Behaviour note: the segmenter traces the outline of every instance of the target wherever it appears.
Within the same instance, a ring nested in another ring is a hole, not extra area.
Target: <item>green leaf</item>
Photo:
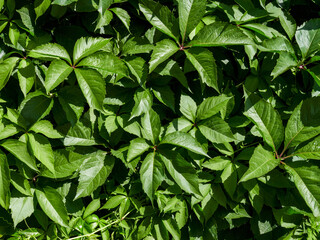
[[[63,200],[60,194],[53,188],[47,186],[46,188],[40,189],[37,188],[35,191],[38,202],[41,208],[44,212],[51,220],[60,225],[68,228],[68,217],[66,208],[63,202]]]
[[[169,144],[185,148],[186,149],[197,154],[198,154],[209,157],[208,156],[206,152],[198,141],[194,138],[188,133],[180,132],[174,132],[164,136],[164,137],[160,143],[159,145],[165,144]]]
[[[211,47],[218,46],[244,45],[250,44],[254,44],[254,42],[237,27],[233,25],[227,23],[221,22],[216,22],[206,26],[202,29],[199,32],[192,40],[188,45],[193,46]]]
[[[270,146],[276,151],[281,144],[284,138],[284,129],[281,118],[278,112],[273,108],[271,104],[267,102],[263,99],[259,99],[256,95],[251,94],[246,100],[245,105],[245,110],[244,115],[248,117],[257,127],[260,133],[263,137],[266,143]]]
[[[79,66],[83,66],[94,69],[101,73],[102,76],[105,77],[112,74],[117,74],[121,76],[122,77],[129,76],[128,69],[123,61],[118,57],[110,53],[102,52],[98,53],[96,53],[89,56],[82,60],[78,65]]]
[[[223,120],[219,117],[214,116],[207,120],[203,122],[199,123],[198,127],[201,133],[209,140],[214,143],[222,143],[231,142],[235,140],[235,139],[231,130],[228,124]]]
[[[0,124],[0,140],[5,139],[14,135],[20,132],[21,129],[15,125],[13,124],[4,125]]]
[[[51,0],[35,0],[34,4],[34,8],[36,15],[36,19],[37,19],[45,13],[50,6],[51,4]]]
[[[106,153],[101,151],[97,151],[95,155],[85,161],[81,166],[80,172],[79,183],[76,194],[74,200],[78,199],[82,197],[88,196],[96,189],[100,186],[104,184],[108,176],[111,172],[115,161],[114,157],[110,156],[106,156]]]
[[[199,120],[203,120],[209,118],[218,113],[221,109],[225,108],[231,98],[231,97],[224,96],[222,95],[223,96],[218,96],[210,97],[206,98],[199,106],[197,110],[196,119]]]
[[[319,31],[320,25],[320,19],[312,19],[299,26],[296,32],[295,37],[302,54],[302,57],[305,59],[311,55],[319,50],[320,38],[320,29]]]
[[[143,90],[145,91],[139,90],[137,90],[134,96],[135,105],[134,106],[132,110],[130,120],[135,117],[142,115],[144,113],[145,113],[150,110],[153,102],[153,97],[149,90]]]
[[[249,168],[244,174],[241,178],[239,182],[242,182],[247,181],[251,179],[257,178],[269,172],[279,165],[280,161],[280,159],[276,159],[273,153],[265,149],[260,145],[256,147],[252,156],[249,161]]]
[[[287,172],[291,175],[296,186],[300,194],[305,201],[306,203],[312,211],[314,216],[316,217],[320,217],[320,187],[319,189],[320,183],[319,176],[320,172],[319,168],[317,166],[305,167],[294,168],[289,166],[290,165],[284,165],[285,168]]]
[[[181,95],[180,102],[180,109],[179,109],[182,114],[188,119],[192,122],[194,123],[196,119],[197,105],[195,101],[189,96],[182,93]]]
[[[293,154],[306,159],[315,159],[320,160],[320,136],[319,136],[307,142],[304,142],[303,144],[297,145],[299,146],[295,149]]]
[[[142,132],[144,136],[147,140],[149,140],[154,144],[156,144],[158,140],[160,133],[161,124],[159,115],[154,111],[151,109],[148,111],[147,111],[141,119],[141,123],[143,130]]]
[[[142,154],[147,151],[150,147],[150,146],[146,141],[144,138],[137,138],[132,140],[131,139],[127,155],[127,161],[129,162]]]
[[[227,193],[232,197],[234,194],[236,190],[237,186],[237,175],[236,166],[230,161],[223,171],[220,177],[222,181],[224,187]]]
[[[161,159],[165,165],[167,170],[176,183],[180,186],[179,187],[188,193],[198,195],[202,196],[199,190],[199,180],[195,170],[192,165],[183,158],[179,153],[172,151],[161,151],[160,154]]]
[[[181,238],[181,233],[177,223],[174,219],[170,217],[166,217],[166,218],[162,220],[163,223],[165,227],[172,236],[174,240],[180,240]]]
[[[12,23],[10,23],[9,32],[9,39],[10,39],[12,44],[15,46],[16,46],[20,36],[20,32],[16,25]]]
[[[142,187],[144,191],[150,199],[152,202],[154,198],[154,194],[164,179],[164,175],[163,166],[159,160],[160,160],[158,154],[155,153],[157,152],[151,152],[153,153],[149,153],[143,161],[140,170],[140,177],[142,185]]]
[[[92,135],[92,131],[90,127],[86,123],[79,121],[73,126],[72,126],[66,134],[65,138],[63,140],[64,145],[67,146],[72,146],[76,145],[81,146],[89,146],[96,145],[98,144],[95,139]]]
[[[198,72],[203,83],[215,89],[215,90],[219,92],[217,68],[212,52],[207,49],[203,48],[191,48],[190,50],[186,50],[184,51],[188,59],[192,64]]]
[[[171,40],[167,39],[165,39],[157,43],[155,47],[154,47],[152,55],[151,54],[151,59],[149,63],[149,73],[150,73],[160,64],[165,61],[179,50],[179,48],[176,43]]]
[[[172,38],[176,41],[178,41],[178,28],[176,24],[178,22],[171,11],[167,8],[169,7],[164,6],[157,2],[155,2],[151,0],[141,0],[139,4],[139,7],[142,12],[150,23],[159,30]]]
[[[74,2],[76,2],[79,0],[55,0],[51,3],[53,4],[62,6],[66,6],[69,5]]]
[[[320,125],[317,119],[319,119],[320,115],[320,111],[319,107],[320,101],[320,97],[315,97],[303,101],[295,108],[287,124],[285,131],[285,146],[289,146],[293,147],[298,145],[298,144],[308,140],[320,133]]]
[[[111,8],[110,11],[112,11],[121,21],[127,29],[129,32],[130,24],[130,16],[127,11],[121,8],[120,8],[114,7],[116,8]]]
[[[6,156],[0,149],[0,207],[1,205],[4,209],[8,209],[10,200],[10,179],[11,179],[10,175],[10,171]]]
[[[174,119],[168,126],[166,130],[166,135],[168,135],[170,133],[178,131],[183,132],[187,132],[193,127],[193,123],[188,120],[184,118],[176,118],[178,119]]]
[[[192,30],[198,25],[202,18],[205,13],[206,7],[206,0],[179,0],[178,3],[179,20],[180,32],[183,40],[181,41],[183,42]]]
[[[34,83],[36,79],[35,67],[33,63],[29,60],[22,59],[19,64],[17,73],[19,81],[20,88],[25,97],[26,96],[33,86]]]
[[[30,216],[34,213],[34,200],[32,196],[25,196],[19,193],[15,193],[17,194],[13,195],[10,201],[10,206],[12,218],[14,223],[14,227],[15,227],[21,222],[25,219]]]
[[[11,180],[12,185],[21,193],[24,195],[28,196],[32,196],[31,188],[30,185],[29,181],[25,177],[20,174],[16,172],[12,171],[10,174]]]
[[[56,59],[62,59],[66,61],[70,64],[71,64],[71,60],[69,55],[65,48],[60,45],[56,43],[48,43],[39,46],[31,50],[28,54],[29,57],[35,58],[48,61],[52,61]]]
[[[82,59],[102,49],[110,40],[111,39],[106,39],[101,37],[97,38],[89,37],[86,38],[82,37],[76,41],[74,48],[73,57],[74,65],[75,65]]]
[[[53,151],[50,143],[47,138],[42,135],[29,133],[28,136],[28,142],[31,150],[34,156],[45,166],[53,173],[55,172]]]
[[[1,143],[1,146],[11,153],[18,159],[22,162],[24,163],[30,168],[35,171],[38,171],[35,161],[35,159],[29,154],[26,143],[22,142],[18,140],[12,139],[7,139]]]
[[[66,79],[73,70],[73,68],[64,61],[62,60],[54,60],[50,65],[47,71],[45,82],[46,93],[47,92],[48,93]]]
[[[106,84],[104,80],[100,74],[96,71],[91,69],[75,69],[75,72],[78,82],[83,94],[86,98],[89,105],[91,107],[98,110],[102,110],[103,101],[105,97],[106,93]]]
[[[22,117],[26,120],[29,127],[31,126],[39,120],[43,118],[49,114],[53,106],[53,99],[45,95],[41,92],[39,91],[35,91],[37,92],[29,93],[27,96],[21,103],[19,107],[19,111]]]
[[[63,138],[63,135],[53,128],[53,126],[51,122],[47,120],[41,120],[37,122],[28,130],[35,132],[36,133],[40,133],[44,135],[49,138]]]
[[[112,0],[99,0],[98,9],[97,9],[100,15],[103,15],[109,8],[114,1]]]
[[[209,169],[213,170],[218,171],[224,170],[229,164],[231,161],[228,157],[218,156],[217,156],[203,163],[202,166]]]
[[[12,58],[8,58],[1,62],[0,63],[0,90],[5,87],[5,86],[7,83],[16,64],[19,59],[18,57],[10,57]]]
[[[35,33],[35,19],[34,10],[32,6],[33,5],[26,5],[21,8],[21,9],[15,11],[19,13],[23,24],[24,24],[27,29],[26,29],[33,37]],[[9,1],[12,2],[14,1]]]
[[[271,73],[271,75],[273,78],[274,79],[283,73],[287,71],[292,68],[297,67],[298,63],[298,62],[294,56],[292,56],[292,54],[288,52],[281,52],[280,54],[279,52],[279,57],[277,60],[276,64]]]
[[[100,208],[101,205],[100,200],[101,199],[95,199],[91,201],[86,208],[83,214],[83,219],[84,219],[89,216]]]
[[[144,59],[140,57],[134,57],[136,58],[127,59],[126,62],[125,62],[128,67],[128,68],[133,75],[134,75],[137,80],[137,81],[141,87],[144,87],[147,77],[147,69],[148,67]]]
[[[153,92],[155,97],[162,103],[166,106],[170,108],[171,110],[175,112],[175,98],[174,93],[170,87],[171,86],[164,85],[166,86],[157,87],[159,86],[154,86],[152,89]]]

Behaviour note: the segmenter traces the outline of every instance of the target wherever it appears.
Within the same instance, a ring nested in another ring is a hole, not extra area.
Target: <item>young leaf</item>
[[[320,97],[315,97],[306,100],[300,103],[294,110],[287,124],[285,131],[285,146],[289,146],[293,147],[298,145],[298,144],[308,140],[320,133],[320,125],[317,119],[319,119],[320,115],[320,111],[319,107],[320,101]]]
[[[35,159],[29,154],[26,143],[22,142],[18,140],[12,139],[7,139],[1,143],[1,146],[11,153],[18,159],[24,163],[30,168],[35,171],[38,171],[35,161]]]
[[[45,213],[48,217],[56,223],[60,225],[68,228],[68,217],[66,208],[63,202],[63,200],[61,196],[54,188],[48,186],[42,189],[37,188],[35,191],[36,196],[39,204],[41,208]]]
[[[200,131],[206,138],[212,142],[217,143],[233,142],[235,139],[231,130],[228,124],[219,117],[214,116],[203,122],[199,123],[198,127]]]
[[[319,31],[320,25],[320,19],[312,19],[299,26],[296,32],[295,37],[302,54],[302,57],[305,59],[311,55],[313,53],[319,50],[320,38],[320,29]]]
[[[231,98],[223,95],[221,96],[219,96],[209,97],[202,102],[199,106],[197,110],[196,119],[199,120],[203,120],[211,117],[216,114],[222,109],[226,106]]]
[[[62,60],[54,60],[50,65],[47,72],[46,76],[45,83],[46,92],[48,93],[66,79],[73,70],[73,68],[64,61]]]
[[[139,156],[149,149],[151,147],[146,141],[144,138],[137,138],[132,140],[131,139],[127,155],[127,161],[129,162],[135,158]]]
[[[148,21],[159,30],[171,37],[177,42],[179,33],[178,34],[177,20],[174,16],[172,12],[165,6],[164,6],[157,2],[155,2],[151,0],[143,0],[139,2],[139,7],[142,12],[145,16]]]
[[[267,144],[272,147],[276,151],[282,143],[284,136],[284,129],[281,118],[278,112],[273,108],[271,104],[262,99],[259,99],[256,95],[251,94],[246,100],[245,105],[245,111],[244,115],[246,115],[257,127],[260,133],[263,137]]]
[[[4,209],[8,209],[10,200],[10,171],[6,156],[0,149],[0,207],[1,205]]]
[[[150,73],[160,64],[165,61],[179,50],[179,48],[176,43],[171,40],[167,39],[165,39],[157,43],[153,50],[153,52],[151,56],[151,59],[149,63],[149,73]]]
[[[241,45],[254,44],[254,42],[237,27],[233,25],[226,23],[220,22],[216,22],[206,26],[201,30],[199,32],[192,40],[188,45],[192,46],[209,47],[220,46]]]
[[[143,132],[142,132],[146,139],[151,141],[154,144],[156,144],[158,140],[160,132],[161,126],[160,118],[158,114],[154,111],[151,109],[148,111],[147,111],[141,119],[141,124],[143,128]]]
[[[79,183],[76,194],[74,200],[78,199],[82,197],[88,196],[96,189],[103,184],[104,184],[108,176],[111,172],[115,161],[114,157],[110,156],[106,156],[106,152],[98,151],[85,161],[81,166],[80,172]]]
[[[293,168],[288,165],[284,165],[284,166],[286,170],[293,178],[293,180],[299,192],[306,203],[312,211],[315,217],[319,217],[320,215],[320,187],[319,189],[320,183],[319,176],[320,172],[319,168],[317,166]]]
[[[217,66],[216,65],[215,60],[213,57],[212,52],[207,49],[203,48],[191,48],[190,50],[186,50],[184,51],[187,57],[192,64],[198,72],[203,83],[204,83],[210,87],[214,88],[216,91],[220,92],[218,84]]]
[[[239,182],[242,182],[247,181],[251,179],[257,178],[269,172],[279,165],[280,161],[281,160],[275,158],[273,153],[269,151],[264,149],[260,144],[258,147],[256,147],[252,156],[249,161],[249,168],[244,174],[241,178]]]
[[[198,154],[209,157],[208,156],[205,150],[204,150],[199,142],[188,133],[180,132],[174,132],[165,136],[162,140],[159,145],[165,144],[169,144],[185,148],[186,149],[197,154]]]
[[[172,151],[161,151],[160,154],[161,159],[165,165],[167,170],[176,183],[180,186],[179,187],[188,193],[198,195],[202,196],[199,190],[199,180],[195,170],[192,165],[183,158],[179,153]]]
[[[182,38],[182,42],[185,42],[184,41],[189,34],[198,24],[201,20],[204,14],[205,14],[206,6],[206,0],[179,0],[178,4],[179,20],[180,31]]]
[[[34,156],[45,166],[53,173],[55,172],[53,151],[50,143],[47,138],[42,135],[29,133],[28,136],[28,142]]]
[[[54,43],[48,43],[39,46],[31,50],[28,54],[29,57],[35,58],[48,61],[52,61],[56,59],[62,59],[66,61],[70,64],[71,64],[71,60],[69,55],[65,48],[58,44]]]
[[[75,65],[82,59],[102,49],[110,40],[111,39],[99,38],[94,38],[90,37],[86,38],[82,37],[83,38],[78,39],[74,46],[73,57],[74,65]]]
[[[106,93],[106,85],[104,80],[100,74],[96,71],[91,69],[75,69],[75,73],[80,87],[84,96],[85,96],[90,107],[91,107],[98,110],[102,110],[103,101],[105,97]]]
[[[140,177],[143,189],[152,202],[154,198],[154,194],[161,183],[164,179],[163,165],[161,163],[158,154],[155,153],[157,152],[151,152],[153,153],[149,153],[143,161],[140,170]]]

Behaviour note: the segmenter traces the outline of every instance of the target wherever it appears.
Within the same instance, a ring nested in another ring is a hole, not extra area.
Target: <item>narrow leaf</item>
[[[8,209],[10,200],[10,171],[6,156],[0,149],[0,207],[1,205],[4,209]]]

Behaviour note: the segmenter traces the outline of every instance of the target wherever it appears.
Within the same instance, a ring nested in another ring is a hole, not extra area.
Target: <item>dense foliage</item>
[[[135,240],[200,239],[320,239],[320,62],[320,0],[217,0],[163,0],[158,2],[148,0],[0,0],[0,223],[0,238],[11,239],[129,239]]]

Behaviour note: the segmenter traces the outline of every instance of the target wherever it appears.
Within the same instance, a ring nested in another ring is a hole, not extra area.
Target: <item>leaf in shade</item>
[[[25,96],[26,96],[33,86],[34,83],[36,79],[35,67],[31,60],[27,60],[23,59],[24,60],[21,60],[18,67],[18,71],[17,73],[19,81],[20,88],[24,95]]]
[[[272,170],[279,165],[280,161],[280,159],[276,159],[273,153],[269,151],[264,149],[260,144],[258,147],[256,147],[252,156],[249,161],[249,168],[244,174],[241,178],[239,182],[242,182],[247,181],[251,179],[257,178],[264,175]]]
[[[11,57],[6,59],[0,63],[0,91],[6,85],[16,64],[19,59],[20,58],[15,57]]]
[[[306,159],[315,159],[320,160],[320,136],[318,136],[310,141],[302,143],[295,148],[293,155],[296,155]]]

